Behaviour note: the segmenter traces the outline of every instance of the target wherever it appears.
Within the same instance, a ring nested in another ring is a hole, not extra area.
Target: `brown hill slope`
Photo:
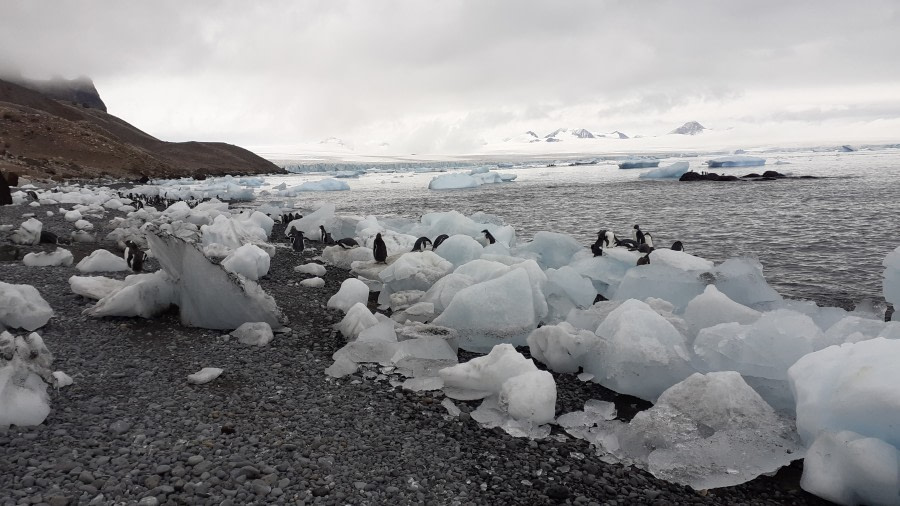
[[[56,100],[40,92],[0,79],[0,170],[41,178],[59,179],[108,177],[123,178],[196,176],[234,174],[254,174],[280,172],[280,167],[240,147],[223,143],[203,142],[187,142],[177,143],[161,141],[124,121],[97,108],[88,108],[69,102]]]

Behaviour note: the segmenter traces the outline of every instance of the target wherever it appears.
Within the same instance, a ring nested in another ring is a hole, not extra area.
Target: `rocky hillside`
[[[42,179],[55,179],[111,177],[117,178],[168,177],[269,173],[282,171],[279,167],[247,150],[230,144],[209,142],[167,142],[157,139],[124,121],[105,112],[105,106],[89,80],[41,82],[27,87],[0,79],[0,170]]]

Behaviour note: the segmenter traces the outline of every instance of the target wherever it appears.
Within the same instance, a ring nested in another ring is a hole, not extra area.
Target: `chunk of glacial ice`
[[[534,260],[544,269],[552,268],[556,269],[568,265],[577,252],[584,250],[584,246],[571,236],[553,232],[542,231],[537,233],[531,241],[512,249],[513,254],[520,257]]]
[[[32,331],[45,325],[53,315],[53,311],[34,286],[21,284],[11,284],[0,281],[0,325],[10,328],[21,328]]]
[[[459,291],[445,310],[432,323],[453,328],[460,333],[460,347],[469,351],[482,352],[489,350],[496,344],[504,342],[520,345],[524,344],[527,336],[537,325],[532,287],[528,273],[523,269],[514,269],[500,277],[470,286]]]
[[[900,341],[880,337],[855,343],[829,347],[802,357],[788,370],[789,381],[796,400],[797,429],[804,442],[811,444],[819,433],[825,430],[837,431],[848,430],[864,436],[880,439],[896,448],[900,448],[900,392],[896,387],[900,381],[900,371],[897,367],[897,358],[900,354]]]
[[[0,427],[7,427],[12,424],[23,426],[39,425],[45,420],[50,411],[50,399],[47,393],[47,384],[55,381],[49,368],[53,358],[38,333],[32,333],[27,336],[15,336],[5,331],[0,334]]]
[[[68,281],[71,289],[75,294],[88,298],[98,300],[123,287],[125,283],[124,281],[101,276],[71,276]]]
[[[274,336],[271,326],[265,322],[247,322],[242,324],[230,333],[233,337],[237,338],[240,343],[247,345],[257,346],[261,347],[266,345],[271,342]]]
[[[83,258],[76,266],[77,270],[82,273],[105,272],[118,272],[130,270],[125,259],[104,249],[97,249],[88,256]]]
[[[486,355],[474,358],[466,362],[440,370],[440,375],[443,379],[446,387],[499,394],[504,382],[510,378],[518,375],[538,370],[532,360],[526,358],[515,350],[511,344],[498,344]]]
[[[220,376],[223,371],[221,368],[205,367],[197,372],[187,376],[188,383],[195,384],[203,384],[208,383]]]
[[[631,299],[624,302],[610,314],[596,330],[600,340],[584,357],[584,371],[595,375],[594,381],[615,391],[653,401],[666,389],[679,382],[694,372],[689,362],[690,358],[685,339],[668,321],[643,302]]]
[[[882,505],[897,504],[900,496],[900,452],[893,446],[877,438],[865,437],[851,431],[823,431],[816,438],[808,450],[804,462],[800,486],[806,491],[833,502],[844,505],[855,505],[859,504]]]
[[[697,296],[689,302],[684,312],[684,318],[694,335],[702,329],[714,326],[723,323],[735,322],[741,324],[750,324],[756,321],[761,316],[760,312],[735,302],[722,293],[713,285],[708,285],[702,294]]]
[[[250,280],[257,281],[268,273],[270,267],[271,257],[261,248],[253,244],[247,243],[232,251],[221,263],[226,270],[233,273],[242,275]]]
[[[415,377],[438,376],[441,369],[454,366],[458,363],[457,356],[444,339],[437,337],[423,337],[400,342],[394,355],[390,361],[398,370],[408,376]]]
[[[366,304],[369,297],[369,289],[367,285],[358,279],[354,278],[348,278],[343,281],[339,290],[327,301],[327,307],[332,308],[336,308],[346,312],[352,307],[357,304]]]
[[[68,266],[73,264],[73,256],[70,250],[58,247],[52,252],[27,253],[23,259],[23,264],[27,266],[34,267],[59,266]]]
[[[499,394],[498,405],[513,418],[520,421],[527,421],[537,425],[549,423],[554,420],[557,391],[556,385],[552,375],[546,371],[533,371],[514,376],[508,379],[503,383]]]
[[[707,373],[696,373],[662,393],[653,407],[636,415],[628,425],[621,426],[617,433],[620,448],[617,453],[648,469],[656,477],[702,490],[740,484],[766,473],[771,473],[795,460],[803,457],[804,449],[789,419],[778,415],[735,371]]]
[[[335,327],[348,339],[355,338],[364,330],[377,324],[378,320],[363,303],[357,303],[350,307],[345,316]]]
[[[326,269],[324,265],[316,263],[308,263],[301,265],[294,267],[294,271],[300,273],[309,274],[315,276],[320,277],[326,274]]]
[[[566,322],[555,325],[546,325],[536,329],[530,333],[526,340],[531,354],[534,359],[545,364],[553,371],[563,373],[577,373],[583,364],[584,356],[598,343],[600,338],[591,331],[575,329],[572,325]]]

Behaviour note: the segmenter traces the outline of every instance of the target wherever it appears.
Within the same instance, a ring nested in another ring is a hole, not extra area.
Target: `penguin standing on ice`
[[[617,241],[613,232],[608,230],[600,230],[598,233],[598,239],[597,243],[599,243],[601,247],[610,247],[611,245],[615,246]]]
[[[428,237],[421,237],[416,240],[412,251],[424,251],[426,247],[426,243],[431,246],[432,242]]]
[[[302,253],[305,247],[304,241],[305,239],[302,231],[293,228],[289,234],[289,238],[291,242],[292,248],[295,252]]]
[[[386,263],[387,253],[387,249],[386,244],[382,238],[381,233],[377,233],[374,240],[373,249],[373,253],[376,263]]]
[[[359,246],[358,242],[352,238],[344,238],[336,240],[336,244],[344,249],[351,249]]]
[[[330,233],[325,230],[324,224],[319,226],[321,233],[321,242],[325,244],[331,245],[336,244]]]
[[[486,241],[487,239],[488,244],[492,244],[496,243],[496,240],[492,234],[486,229],[482,230],[482,232],[484,234]]]
[[[123,256],[129,268],[131,268],[133,272],[142,272],[143,264],[147,257],[146,253],[141,250],[132,240],[125,241],[125,250]]]
[[[591,250],[595,258],[603,255],[603,247],[606,242],[605,231],[600,231],[598,234],[598,238],[596,242],[591,245]]]
[[[680,241],[676,241],[672,244],[671,249],[677,251],[684,251],[684,247],[682,242]]]
[[[432,245],[432,250],[434,250],[443,242],[450,237],[446,234],[442,234],[438,236],[437,236]]]

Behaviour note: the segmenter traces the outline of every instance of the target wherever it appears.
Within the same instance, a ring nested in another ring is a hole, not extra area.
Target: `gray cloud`
[[[6,0],[0,42],[0,69],[16,68],[33,77],[90,75],[112,111],[163,138],[215,138],[245,144],[286,143],[336,136],[360,141],[381,140],[442,151],[476,145],[491,131],[572,126],[623,128],[605,121],[669,129],[703,112],[724,123],[710,104],[726,107],[759,90],[796,90],[841,86],[847,93],[831,97],[809,121],[819,121],[834,109],[824,106],[846,104],[868,118],[896,117],[900,91],[880,106],[860,106],[853,90],[873,84],[900,85],[900,66],[893,64],[900,49],[900,4],[890,0],[851,2],[832,0],[729,2],[713,1],[554,2],[538,1],[421,1],[122,2],[113,1],[45,2]],[[751,116],[784,121],[783,111],[732,111],[734,121]]]

